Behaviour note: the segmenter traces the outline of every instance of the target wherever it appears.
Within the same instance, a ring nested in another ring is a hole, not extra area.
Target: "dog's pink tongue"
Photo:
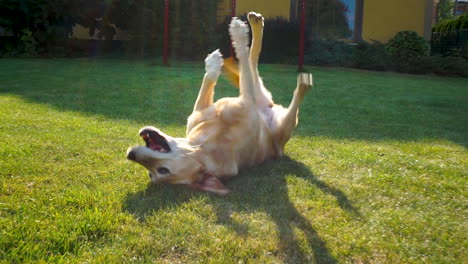
[[[150,138],[149,140],[150,142],[149,147],[153,150],[160,152],[166,152],[166,150],[154,140]]]
[[[196,188],[197,188],[201,190],[211,192],[222,195],[225,195],[229,193],[229,191],[222,183],[219,179],[215,177],[210,175],[205,178],[201,183],[197,184]]]
[[[155,144],[151,144],[150,147],[152,149],[159,152],[166,152],[166,151],[161,145]]]

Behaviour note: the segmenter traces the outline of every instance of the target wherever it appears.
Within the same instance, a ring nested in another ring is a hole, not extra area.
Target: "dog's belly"
[[[218,176],[229,176],[237,174],[239,169],[257,164],[265,160],[274,156],[274,144],[269,127],[256,106],[246,106],[239,98],[224,98],[214,104],[206,109],[191,116],[189,120],[194,126],[187,136],[191,145],[198,145],[204,150],[203,152],[206,156],[204,162],[210,172]]]
[[[260,107],[259,110],[260,115],[266,124],[270,129],[272,131],[275,129],[276,125],[275,119],[274,117],[274,113],[271,107],[266,106],[264,107]]]
[[[271,133],[275,134],[274,133],[277,129],[279,125],[281,119],[283,119],[287,111],[283,106],[279,105],[273,105],[272,107],[266,106],[259,107],[259,111],[260,115],[269,129]]]

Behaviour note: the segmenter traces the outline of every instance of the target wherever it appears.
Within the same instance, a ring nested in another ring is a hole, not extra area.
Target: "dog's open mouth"
[[[167,142],[166,138],[162,136],[158,133],[155,131],[147,129],[144,130],[140,132],[140,136],[145,142],[147,147],[155,151],[161,152],[162,153],[166,153],[171,151],[171,150]]]

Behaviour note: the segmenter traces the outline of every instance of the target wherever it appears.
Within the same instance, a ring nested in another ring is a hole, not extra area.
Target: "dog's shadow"
[[[129,212],[141,221],[145,221],[146,217],[159,210],[168,210],[188,201],[194,196],[201,195],[206,196],[216,212],[218,223],[227,226],[236,231],[239,235],[244,236],[248,234],[248,227],[233,220],[230,216],[236,212],[259,212],[266,213],[274,222],[277,228],[280,243],[278,254],[283,256],[287,262],[314,263],[337,263],[336,259],[330,254],[326,244],[313,227],[311,222],[298,212],[288,193],[287,177],[299,177],[309,182],[312,187],[333,196],[337,201],[340,208],[353,217],[360,218],[360,213],[351,203],[343,192],[318,179],[307,166],[288,157],[284,157],[277,160],[265,162],[264,164],[248,170],[226,183],[227,187],[233,191],[225,197],[210,194],[197,192],[189,190],[185,187],[172,185],[157,185],[149,184],[146,190],[128,195],[124,205],[124,210]],[[293,228],[299,228],[305,235],[313,256],[301,249]]]

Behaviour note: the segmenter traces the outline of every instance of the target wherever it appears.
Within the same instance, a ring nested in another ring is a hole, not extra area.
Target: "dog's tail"
[[[224,58],[223,71],[224,75],[234,86],[238,88],[240,87],[239,80],[239,69],[237,61],[233,57],[229,57],[225,59]]]

